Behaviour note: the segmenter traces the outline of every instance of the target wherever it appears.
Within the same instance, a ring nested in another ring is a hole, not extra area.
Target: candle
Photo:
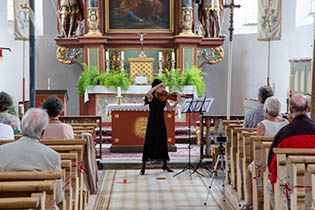
[[[48,78],[48,90],[50,90],[50,78]]]
[[[159,52],[159,61],[163,60],[162,59],[162,52]]]
[[[109,52],[107,50],[105,56],[106,61],[110,60],[109,59]]]
[[[121,97],[121,87],[118,87],[117,90],[118,97]]]
[[[121,54],[121,60],[124,60],[124,51],[122,51]]]
[[[0,49],[0,57],[4,56],[2,54],[2,49]]]
[[[175,52],[172,52],[172,61],[176,60],[175,59]]]
[[[88,3],[88,7],[98,7],[98,0],[89,0]]]
[[[166,85],[165,89],[168,93],[169,91],[169,87],[167,86]]]

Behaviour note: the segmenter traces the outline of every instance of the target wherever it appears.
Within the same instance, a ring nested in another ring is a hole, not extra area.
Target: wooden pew
[[[312,206],[311,208],[312,210],[315,209],[315,164],[310,164],[307,166],[307,170],[311,175],[312,191]]]
[[[263,154],[264,156],[264,162],[262,162],[263,166],[261,169],[263,172],[262,171],[263,177],[263,204],[264,210],[268,210],[272,209],[270,202],[267,188],[267,184],[269,177],[268,159],[269,152],[272,142],[270,141],[264,141],[266,142],[262,142],[262,143],[264,150]]]
[[[25,193],[30,193],[30,189],[35,191],[30,195],[34,196],[37,195],[33,193],[36,192],[42,191],[48,190],[46,191],[53,194],[47,201],[49,206],[53,206],[55,202],[56,198],[56,180],[62,178],[62,172],[56,171],[52,172],[46,171],[8,171],[4,172],[0,172],[0,187],[1,197],[6,196],[12,197],[12,191],[18,195],[16,196],[25,196]],[[41,206],[45,206],[46,194],[45,192],[44,198],[39,195],[39,199],[41,204]],[[5,200],[5,198],[1,201],[3,201],[3,205],[10,205],[8,204],[14,200]],[[47,186],[47,183],[53,184],[52,185],[53,190],[50,190],[51,186]],[[21,204],[24,203],[20,199]],[[8,201],[9,203],[5,202]],[[37,208],[39,207],[34,207]]]
[[[1,198],[3,203],[2,204],[0,200],[0,207],[6,205],[11,205],[7,202],[15,201],[14,200],[18,202],[20,198],[25,197],[33,198],[37,198],[40,202],[37,202],[35,206],[31,207],[27,207],[28,203],[23,208],[45,209],[45,206],[49,207],[53,207],[55,204],[54,199],[53,197],[56,191],[56,185],[55,181],[13,181],[11,182],[0,182],[0,198]],[[51,199],[46,200],[46,195],[48,194],[53,195]],[[20,209],[22,206],[17,205]],[[6,198],[10,198],[11,199],[6,199]],[[12,198],[17,198],[17,200],[15,199]],[[21,204],[23,203],[22,201]],[[17,207],[16,205],[15,208]]]
[[[89,123],[93,123],[97,124],[99,132],[98,137],[95,138],[97,143],[99,143],[100,148],[99,151],[99,155],[96,157],[102,159],[102,144],[104,139],[102,133],[102,117],[100,116],[85,116],[79,115],[81,116],[60,116],[59,119],[64,122],[67,123],[78,123],[82,124]],[[110,141],[109,143],[111,143]]]
[[[292,168],[288,163],[288,156],[293,155],[314,156],[315,154],[315,148],[309,148],[305,149],[301,148],[274,148],[273,150],[277,158],[277,174],[278,176],[277,181],[274,186],[275,194],[275,205],[277,210],[284,210],[288,209],[288,202],[284,195],[283,197],[283,192],[287,191],[287,186],[292,189],[293,178],[289,175],[292,174]]]
[[[18,197],[4,198],[0,198],[0,209],[32,209],[45,210],[45,204],[46,196],[44,192],[39,196],[23,197]]]
[[[231,139],[230,144],[231,142],[230,148],[230,152],[229,150],[230,156],[230,165],[231,179],[231,183],[232,187],[236,190],[237,189],[237,185],[236,168],[236,162],[237,144],[238,140],[237,139],[237,132],[234,130],[237,128],[243,127],[239,124],[231,124],[230,126],[229,124],[231,135]]]
[[[245,138],[249,138],[251,136],[256,135],[256,128],[243,128],[237,127],[239,128],[235,128],[236,136],[237,136],[236,149],[236,168],[237,192],[239,200],[244,200],[244,191],[243,186],[244,181],[243,176],[244,178],[243,167],[243,157],[244,159],[243,150],[243,141],[245,141]]]
[[[311,181],[311,176],[306,169],[308,164],[315,164],[315,155],[313,156],[296,156],[290,155],[288,158],[288,162],[292,164],[293,170],[293,187],[292,192],[290,197],[291,209],[311,209],[312,202]]]
[[[83,171],[81,171],[81,168],[77,166],[77,176],[73,177],[72,182],[73,180],[73,192],[75,196],[74,201],[74,208],[75,210],[79,209],[79,203],[83,203]],[[78,157],[78,163],[77,161],[76,165],[80,164],[83,159],[82,155],[83,147],[82,145],[61,145],[63,146],[57,145],[51,145],[50,148],[58,152],[59,153],[77,153]]]
[[[65,194],[64,195],[65,199],[65,203],[66,209],[72,210],[72,200],[73,196],[72,187],[72,161],[70,160],[62,160],[61,165],[62,168],[65,172],[64,179],[63,177],[64,183],[64,190]]]
[[[225,154],[227,162],[226,161],[225,168],[225,184],[231,184],[231,179],[230,175],[231,169],[230,170],[231,160],[230,152],[231,148],[231,125],[240,125],[237,127],[242,127],[242,121],[236,120],[222,120],[225,132],[226,137],[227,135],[228,141],[225,145]]]
[[[260,189],[258,189],[257,183],[258,179],[264,180],[264,173],[266,168],[268,168],[267,165],[266,155],[268,156],[268,146],[270,147],[271,144],[274,138],[273,136],[251,136],[249,140],[249,144],[245,147],[247,147],[247,152],[249,147],[252,147],[253,153],[253,158],[254,164],[252,170],[252,187],[253,209],[255,210],[259,210],[264,208],[265,209],[269,203],[264,202],[264,199],[266,199],[265,195],[266,195],[264,190]],[[245,201],[249,200],[248,199],[249,193],[247,190],[246,181],[244,181],[244,193]],[[246,159],[246,164],[252,162],[248,159]],[[248,164],[247,166],[247,167],[242,170],[246,172],[247,170]],[[267,186],[264,183],[263,186]],[[265,187],[262,188],[265,189]]]

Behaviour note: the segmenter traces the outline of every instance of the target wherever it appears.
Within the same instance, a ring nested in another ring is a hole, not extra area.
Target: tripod
[[[193,101],[194,100],[192,100],[189,106],[188,110],[187,114],[188,112],[189,130],[189,137],[188,154],[188,162],[184,168],[179,172],[172,176],[174,177],[178,175],[179,175],[187,170],[193,170],[194,170],[194,168],[192,164],[191,163],[191,115],[190,117],[191,113],[190,108]],[[196,171],[199,175],[204,176],[201,174],[197,171]],[[190,178],[193,173],[191,173],[191,171],[190,172]]]
[[[204,98],[191,99],[187,99],[184,104],[183,107],[182,113],[188,113],[189,129],[189,141],[188,152],[189,150],[188,158],[188,162],[184,168],[180,172],[176,173],[173,177],[174,177],[182,173],[187,170],[195,170],[192,164],[191,163],[191,144],[192,146],[191,139],[191,113],[193,112],[197,112],[201,113],[209,111],[209,110],[214,99],[212,98],[208,98],[204,97]],[[195,172],[202,176],[204,176],[202,174],[197,171],[193,171]],[[190,178],[193,173],[190,172]]]
[[[223,143],[219,143],[219,150],[218,157],[216,161],[215,165],[212,172],[211,171],[212,175],[210,182],[209,188],[204,205],[207,205],[207,202],[210,194],[210,190],[212,186],[217,170],[217,168],[220,162],[220,165],[221,169],[224,173],[224,160],[226,163],[226,159],[225,157]],[[222,184],[224,187],[224,176],[223,179],[223,184]],[[225,176],[225,173],[224,174]]]

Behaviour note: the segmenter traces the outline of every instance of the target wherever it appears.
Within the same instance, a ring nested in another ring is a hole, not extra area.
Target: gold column
[[[85,36],[102,36],[102,34],[99,29],[100,29],[99,22],[100,24],[100,17],[99,13],[98,0],[89,0],[88,3],[88,18],[87,16],[88,25],[87,23],[89,31]]]

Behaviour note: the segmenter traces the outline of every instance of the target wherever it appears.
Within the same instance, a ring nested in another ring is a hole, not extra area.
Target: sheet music
[[[214,100],[214,98],[193,98],[195,99],[190,98],[190,99],[185,100],[184,104],[182,107],[182,111],[183,113],[188,112],[209,112],[209,111]]]

